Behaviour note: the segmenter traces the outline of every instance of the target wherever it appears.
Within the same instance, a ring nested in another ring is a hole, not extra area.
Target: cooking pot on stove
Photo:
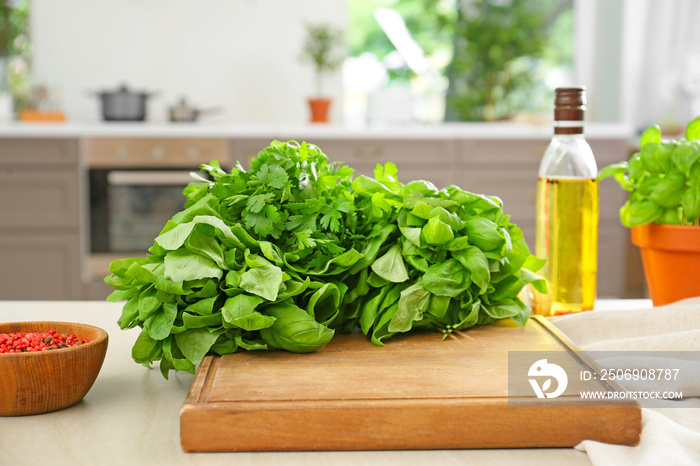
[[[156,93],[155,92],[135,91],[130,90],[126,85],[122,85],[115,91],[98,91],[93,93],[101,100],[101,109],[103,121],[144,121],[146,117],[146,107],[147,99]]]
[[[172,122],[196,122],[202,114],[212,113],[216,113],[220,111],[221,107],[213,107],[204,109],[195,107],[189,104],[188,103],[186,97],[181,97],[177,103],[169,108],[169,117]]]

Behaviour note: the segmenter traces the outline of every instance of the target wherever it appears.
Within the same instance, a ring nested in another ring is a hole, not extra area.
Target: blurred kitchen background
[[[628,158],[635,150],[640,130],[659,123],[667,136],[677,135],[700,110],[700,1],[693,0],[0,0],[0,292],[0,299],[103,299],[109,291],[102,281],[110,260],[144,254],[164,224],[183,205],[182,189],[200,164],[217,158],[225,168],[246,164],[273,139],[316,142],[334,160],[345,161],[360,174],[370,174],[377,163],[396,162],[402,182],[425,177],[440,187],[455,183],[468,190],[502,197],[507,211],[534,248],[535,187],[539,162],[552,133],[553,89],[578,83],[587,87],[588,103],[586,132],[600,167]],[[625,194],[611,179],[601,182],[599,297],[644,297],[646,293],[639,257],[617,215]],[[307,99],[322,96],[331,100],[329,122],[312,125]],[[327,49],[321,75],[307,53]]]
[[[325,78],[324,92],[333,98],[331,121],[347,124],[501,120],[510,119],[534,121],[550,116],[552,88],[562,84],[586,83],[589,93],[588,120],[593,121],[623,121],[639,129],[653,122],[672,128],[700,112],[700,3],[692,0],[457,0],[269,0],[262,2],[239,0],[4,0],[0,35],[6,79],[13,96],[14,114],[7,112],[7,97],[0,98],[0,112],[5,119],[16,118],[16,111],[36,101],[36,84],[47,100],[39,105],[61,109],[69,121],[100,121],[100,101],[90,92],[116,90],[120,85],[155,94],[147,100],[149,121],[167,120],[168,109],[183,96],[201,107],[219,107],[207,120],[232,122],[301,123],[309,120],[305,98],[315,93],[312,65],[299,60],[307,24],[326,23],[342,32],[343,44],[335,53],[343,55],[345,62]]]

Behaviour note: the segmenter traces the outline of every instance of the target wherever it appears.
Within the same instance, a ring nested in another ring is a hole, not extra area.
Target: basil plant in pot
[[[613,176],[624,190],[629,191],[629,199],[620,210],[621,224],[631,228],[632,242],[640,247],[648,290],[655,307],[700,294],[700,116],[688,124],[685,137],[674,140],[662,140],[660,128],[656,125],[649,128],[641,135],[640,150],[627,161],[605,167],[599,174],[600,179]]]
[[[311,122],[323,123],[328,121],[328,114],[331,103],[331,99],[323,94],[323,80],[326,74],[335,70],[342,62],[344,54],[335,51],[343,42],[342,31],[329,24],[321,23],[317,24],[307,23],[306,28],[306,36],[300,58],[302,62],[309,62],[314,66],[315,74],[315,95],[308,99],[311,115]]]

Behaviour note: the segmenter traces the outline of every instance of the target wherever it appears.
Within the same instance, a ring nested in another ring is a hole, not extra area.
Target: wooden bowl
[[[100,328],[80,323],[45,321],[28,321],[26,322],[0,323],[0,333],[35,332],[48,332],[51,328],[61,333],[87,339],[89,343],[50,351],[0,354],[0,416],[14,416],[46,413],[71,406],[79,402],[87,393],[92,386],[101,368],[105,356],[108,343],[108,334]]]

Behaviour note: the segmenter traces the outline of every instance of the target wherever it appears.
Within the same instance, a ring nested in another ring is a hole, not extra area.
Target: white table
[[[57,320],[80,322],[101,327],[109,333],[109,346],[103,367],[94,385],[83,401],[67,409],[47,414],[21,417],[0,417],[0,464],[32,465],[49,464],[72,465],[86,464],[211,465],[227,464],[263,466],[268,464],[299,465],[321,464],[326,465],[361,464],[384,465],[436,465],[508,464],[531,465],[590,464],[586,454],[570,449],[469,450],[358,452],[244,453],[182,453],[179,441],[179,411],[193,379],[192,375],[184,373],[171,373],[170,380],[165,380],[157,369],[148,369],[135,364],[131,358],[131,349],[139,330],[121,331],[116,322],[121,313],[122,303],[82,301],[0,301],[0,321]],[[623,309],[651,307],[649,300],[600,301],[596,307],[602,309]]]

